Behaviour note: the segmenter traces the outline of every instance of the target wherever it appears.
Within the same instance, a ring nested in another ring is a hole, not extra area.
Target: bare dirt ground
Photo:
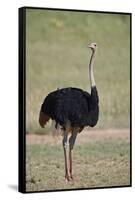
[[[108,129],[106,130],[85,130],[80,133],[77,138],[77,143],[79,144],[96,141],[113,140],[120,140],[118,141],[124,140],[129,141],[130,139],[130,130],[128,129]],[[28,145],[31,144],[50,144],[52,145],[61,144],[62,140],[62,136],[61,135],[57,137],[53,137],[52,134],[48,135],[29,134],[28,134],[26,137],[26,142]]]

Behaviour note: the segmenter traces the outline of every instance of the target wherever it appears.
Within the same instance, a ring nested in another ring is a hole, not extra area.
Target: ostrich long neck
[[[95,57],[95,50],[92,50],[92,54],[90,59],[89,68],[89,75],[90,79],[91,87],[94,87],[96,85],[95,82],[93,70],[93,68]]]

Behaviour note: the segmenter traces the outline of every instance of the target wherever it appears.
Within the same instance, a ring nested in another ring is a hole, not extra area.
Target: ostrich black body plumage
[[[55,125],[56,129],[59,124],[63,131],[63,144],[65,163],[65,176],[66,180],[70,181],[73,177],[72,172],[72,152],[75,141],[78,133],[82,131],[85,126],[87,126],[94,127],[97,123],[99,115],[99,101],[98,94],[95,82],[93,71],[93,67],[96,49],[96,43],[91,43],[91,44],[87,46],[92,50],[92,54],[90,58],[89,68],[89,72],[91,87],[91,92],[90,94],[82,89],[69,87],[70,88],[67,88],[59,89],[48,94],[43,103],[41,106],[39,118],[39,122],[42,127],[48,122],[50,118],[56,122],[56,127]],[[68,134],[71,133],[69,140],[68,139]],[[69,155],[67,151],[67,150],[69,147]],[[69,141],[69,146],[68,144]]]
[[[59,124],[60,124],[65,131],[66,127],[67,121],[69,121],[72,128],[74,127],[78,127],[82,129],[86,126],[94,127],[96,124],[98,120],[99,110],[98,102],[99,102],[98,98],[98,94],[95,85],[91,90],[91,94],[78,88],[73,88],[71,87],[67,88],[59,89],[50,93],[45,99],[41,107],[41,112],[42,112],[49,116],[51,119],[56,121],[56,128],[58,123]]]

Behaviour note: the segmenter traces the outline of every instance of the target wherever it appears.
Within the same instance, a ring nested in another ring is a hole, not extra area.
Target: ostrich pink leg
[[[72,168],[72,159],[73,149],[75,142],[77,134],[77,132],[78,131],[74,130],[69,140],[69,168],[70,178],[73,179]]]
[[[73,150],[69,149],[69,168],[70,178],[73,179],[72,170],[72,151]]]
[[[69,167],[68,163],[67,154],[68,140],[68,136],[66,132],[67,131],[64,132],[63,143],[64,154],[65,162],[65,179],[69,181],[70,179],[69,171]]]

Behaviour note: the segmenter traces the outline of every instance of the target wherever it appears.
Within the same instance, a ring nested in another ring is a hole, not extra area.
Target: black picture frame
[[[19,192],[25,193],[42,192],[65,191],[72,190],[76,190],[97,189],[105,189],[110,188],[127,187],[131,187],[132,185],[132,91],[132,40],[132,13],[117,12],[99,11],[82,10],[51,8],[30,7],[23,7],[19,8],[19,75],[18,73],[19,81],[18,93],[19,95],[19,109],[18,107],[19,113],[18,112],[19,118],[19,139],[18,143],[19,155],[18,161],[19,159],[19,165],[18,184],[18,188]],[[100,187],[85,188],[67,189],[50,190],[36,191],[27,191],[26,188],[26,12],[30,9],[36,10],[38,9],[46,11],[46,10],[61,11],[61,12],[68,11],[83,13],[85,12],[89,13],[90,12],[95,13],[120,14],[129,15],[130,17],[130,98],[130,149],[130,184],[128,185],[124,185]]]

